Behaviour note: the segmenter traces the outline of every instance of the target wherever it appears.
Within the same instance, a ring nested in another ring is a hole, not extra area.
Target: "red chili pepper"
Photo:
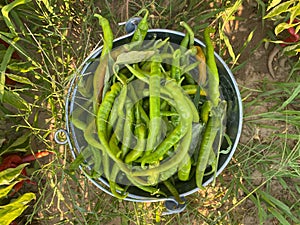
[[[48,154],[52,154],[52,152],[46,151],[43,151],[33,154],[25,156],[22,159],[22,163],[30,162],[36,160],[36,159],[44,157],[50,155]]]
[[[37,153],[28,155],[21,158],[19,155],[15,154],[13,154],[5,156],[0,166],[0,171],[2,171],[9,168],[14,168],[23,163],[27,163],[35,160],[49,155],[50,154],[52,154],[52,152],[46,151],[42,151]],[[35,185],[36,185],[36,182],[34,182],[29,179],[26,179],[19,182],[15,185],[14,186],[13,190],[10,194],[10,196],[12,196],[20,190],[25,182]],[[26,177],[27,175],[25,168],[21,171],[21,174]]]
[[[0,166],[0,171],[2,171],[8,168],[14,168],[21,164],[22,162],[22,161],[21,157],[15,154],[11,155],[9,155],[4,158]]]
[[[285,43],[281,43],[281,45],[280,43],[281,47],[284,47],[288,45],[286,43],[293,43],[298,41],[300,40],[300,36],[299,34],[295,32],[295,28],[293,27],[291,27],[287,30],[290,35],[290,36],[283,40],[285,42],[287,42]],[[295,23],[296,23],[300,22],[300,20],[296,19],[292,22]],[[287,21],[287,23],[290,23],[290,21]]]

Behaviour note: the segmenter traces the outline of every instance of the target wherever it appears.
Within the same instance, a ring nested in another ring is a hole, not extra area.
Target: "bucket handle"
[[[181,199],[183,203],[181,203],[177,202],[174,198],[170,198],[165,201],[164,203],[165,207],[168,210],[164,212],[162,212],[162,215],[169,215],[177,213],[179,213],[185,210],[186,206],[186,199],[183,197],[181,197]]]
[[[64,145],[68,143],[70,144],[70,140],[69,135],[67,131],[63,129],[60,129],[56,131],[54,135],[54,139],[57,144],[59,144]]]

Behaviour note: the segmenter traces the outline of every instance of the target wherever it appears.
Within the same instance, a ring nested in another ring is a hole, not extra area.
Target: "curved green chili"
[[[158,166],[157,167],[145,170],[141,170],[131,171],[131,175],[134,176],[145,176],[164,172],[176,166],[180,163],[182,159],[182,155],[184,155],[188,153],[190,147],[192,136],[192,126],[189,126],[185,136],[182,139],[171,158],[162,163]]]
[[[94,111],[95,115],[98,109],[98,104],[100,93],[102,93],[103,88],[104,84],[104,77],[106,72],[108,61],[108,56],[111,50],[112,50],[113,42],[114,37],[108,20],[102,16],[98,14],[93,15],[97,18],[98,18],[100,26],[102,27],[103,33],[103,45],[99,64],[94,74],[93,85],[94,85],[93,96]]]
[[[125,194],[123,195],[118,192],[117,193],[117,189],[121,189],[120,188],[116,182],[117,176],[120,170],[117,164],[114,164],[109,178],[108,180],[109,182],[111,191],[114,196],[120,199],[122,199],[126,198],[128,194]]]
[[[82,120],[83,114],[85,113],[87,114],[85,114],[87,118],[87,116],[92,116],[89,113],[88,109],[91,104],[91,101],[87,101],[82,105],[84,106],[78,105],[78,107],[71,112],[71,117],[70,119],[73,125],[79,129],[81,130],[85,130],[87,126],[86,121],[86,118],[85,119],[85,120]]]
[[[189,35],[189,48],[193,47],[194,45],[194,33],[190,27],[186,22],[182,21],[181,23],[180,21],[180,25],[184,27],[188,33]]]
[[[204,38],[206,46],[206,60],[208,68],[208,85],[209,91],[208,95],[211,100],[214,107],[216,107],[218,104],[220,100],[219,83],[219,76],[214,54],[214,48],[212,42],[210,38],[210,33],[212,33],[216,31],[211,27],[207,27],[204,32]]]
[[[143,155],[145,149],[146,143],[146,128],[144,124],[138,124],[135,128],[135,135],[137,138],[137,142],[135,148],[129,152],[126,156],[125,161],[125,163],[130,163],[134,161]]]
[[[172,184],[170,181],[166,180],[167,181],[163,181],[164,184],[170,192],[174,197],[178,204],[184,204],[184,201],[181,199],[177,190]]]
[[[99,14],[95,14],[94,17],[98,18],[100,26],[102,27],[103,33],[103,42],[104,42],[101,55],[100,60],[103,60],[106,54],[110,53],[111,50],[113,45],[113,39],[114,39],[112,30],[111,29],[109,21],[105,18]]]
[[[103,150],[103,147],[99,141],[97,137],[97,140],[96,137],[94,135],[96,132],[96,127],[95,120],[91,121],[89,125],[86,128],[83,133],[84,135],[84,137],[87,143],[92,146],[98,149]]]
[[[134,34],[131,40],[131,42],[139,42],[143,41],[146,36],[146,35],[148,31],[148,17],[149,13],[147,9],[143,9],[138,13],[140,13],[144,11],[145,13],[144,17],[141,20],[138,25],[136,31],[135,29]]]

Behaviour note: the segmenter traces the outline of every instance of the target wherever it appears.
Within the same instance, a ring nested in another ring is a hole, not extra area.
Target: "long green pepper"
[[[156,143],[157,138],[160,134],[161,121],[160,118],[160,90],[161,72],[160,67],[161,63],[159,58],[155,57],[152,62],[151,65],[151,71],[149,81],[149,114],[150,119],[149,124],[149,131],[147,141],[146,150],[146,154],[149,154],[154,150]]]
[[[206,46],[206,60],[208,68],[208,85],[209,90],[208,95],[211,100],[214,107],[216,107],[219,103],[220,99],[219,82],[219,76],[214,54],[214,48],[212,42],[210,38],[210,33],[212,33],[216,31],[211,27],[207,27],[204,32],[204,38]]]
[[[136,30],[135,31],[133,36],[131,42],[139,42],[143,41],[147,34],[148,30],[148,17],[149,13],[147,9],[142,9],[140,12],[140,13],[144,11],[145,13],[144,17],[142,19],[139,23]]]

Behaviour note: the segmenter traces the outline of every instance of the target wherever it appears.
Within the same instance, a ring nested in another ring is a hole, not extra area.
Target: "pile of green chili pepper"
[[[126,190],[128,186],[133,185],[153,195],[166,195],[159,187],[163,184],[170,193],[180,202],[179,194],[176,188],[176,182],[185,182],[195,178],[197,186],[202,189],[203,177],[216,172],[218,157],[218,152],[224,132],[224,120],[226,113],[226,102],[220,98],[218,69],[216,65],[213,46],[210,37],[213,28],[207,28],[204,33],[206,49],[194,45],[194,35],[191,29],[184,21],[180,24],[188,31],[178,47],[171,44],[168,38],[164,40],[151,40],[144,42],[148,29],[148,11],[143,9],[144,15],[133,35],[131,42],[113,50],[113,36],[108,20],[98,14],[96,15],[103,30],[103,47],[98,67],[93,75],[79,82],[78,88],[81,95],[87,99],[85,103],[73,111],[71,120],[75,127],[83,131],[87,147],[81,152],[93,158],[93,169],[97,176],[105,177],[108,181],[112,192],[117,198],[124,198],[127,194]]]

